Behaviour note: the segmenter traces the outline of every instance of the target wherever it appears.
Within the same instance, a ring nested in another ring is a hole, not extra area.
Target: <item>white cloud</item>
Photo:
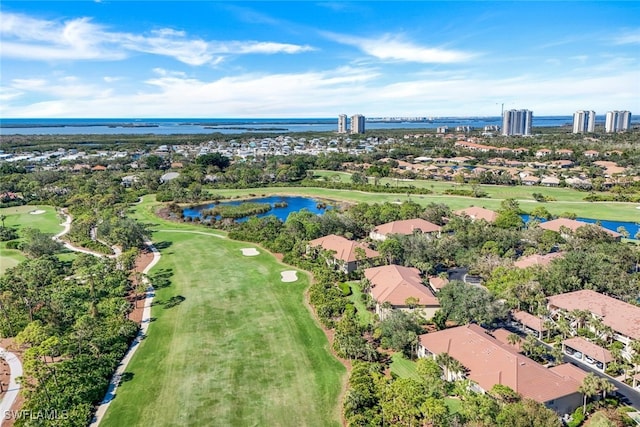
[[[497,103],[504,102],[507,108],[527,108],[533,110],[535,115],[570,114],[578,108],[595,109],[598,113],[613,109],[640,110],[640,103],[635,96],[639,91],[636,71],[632,69],[589,75],[585,72],[578,80],[572,72],[558,78],[530,73],[504,78],[495,77],[482,78],[470,72],[432,73],[429,78],[419,75],[410,80],[388,83],[379,70],[371,68],[341,67],[323,71],[270,74],[248,73],[208,80],[165,69],[153,69],[154,76],[139,84],[139,89],[134,92],[111,85],[102,86],[68,78],[52,80],[34,79],[13,80],[5,90],[9,98],[0,105],[0,115],[7,117],[299,117],[324,117],[334,115],[341,111],[352,111],[374,116],[399,115],[499,115]],[[20,100],[31,93],[44,94],[44,102],[20,104]]]
[[[420,46],[408,41],[404,40],[401,36],[388,34],[383,35],[377,38],[365,38],[325,32],[323,34],[330,39],[340,43],[356,47],[365,53],[369,55],[385,61],[396,61],[426,63],[454,63],[468,61],[477,55],[467,52],[431,47]]]
[[[266,54],[295,54],[312,50],[312,46],[264,41],[209,41],[188,36],[186,32],[170,28],[155,29],[148,34],[138,34],[110,31],[104,26],[95,24],[88,18],[79,18],[62,22],[37,19],[24,15],[8,13],[0,13],[0,29],[3,40],[1,52],[1,57],[43,61],[70,60],[121,60],[127,57],[133,52],[139,52],[170,57],[189,65],[197,66],[219,64],[227,55]]]
[[[635,44],[640,44],[640,29],[635,29],[637,30],[628,31],[614,38],[613,42],[618,45]]]

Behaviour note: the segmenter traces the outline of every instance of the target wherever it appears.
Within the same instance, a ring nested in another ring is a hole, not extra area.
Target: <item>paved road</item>
[[[629,386],[611,377],[596,369],[592,366],[565,354],[563,354],[563,361],[577,366],[587,372],[591,372],[600,377],[605,378],[615,385],[619,394],[625,397],[629,401],[627,403],[634,407],[635,409],[640,410],[640,393]],[[541,341],[539,342],[548,348],[552,348],[551,346]]]

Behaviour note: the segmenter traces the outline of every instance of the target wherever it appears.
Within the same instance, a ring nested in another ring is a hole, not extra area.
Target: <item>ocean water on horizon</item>
[[[15,134],[30,135],[114,134],[157,134],[161,135],[180,134],[233,134],[257,132],[282,133],[317,131],[318,132],[337,131],[337,118],[270,118],[265,119],[237,118],[212,119],[206,118],[96,118],[84,119],[66,118],[62,119],[0,119],[0,135],[11,135]],[[470,126],[477,129],[489,125],[501,125],[501,117],[441,117],[418,122],[412,121],[396,121],[390,122],[366,121],[366,130],[384,129],[431,129],[446,125],[453,130],[458,126]],[[557,127],[571,124],[573,116],[533,116],[533,127]],[[604,116],[596,116],[597,123],[604,123]],[[632,122],[638,122],[638,116],[632,116]]]

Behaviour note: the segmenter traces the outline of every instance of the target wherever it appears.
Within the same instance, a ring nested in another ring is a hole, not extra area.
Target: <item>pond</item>
[[[640,232],[640,222],[626,222],[618,221],[600,220],[589,218],[577,217],[576,220],[592,224],[599,223],[602,227],[612,231],[618,232],[618,228],[621,227],[625,228],[629,234],[629,238],[634,238],[635,235]],[[521,215],[526,224],[530,220],[530,216],[525,214]],[[546,220],[541,220],[542,223]]]
[[[218,204],[213,203],[184,209],[182,214],[186,217],[197,218],[202,218],[202,211],[211,209],[217,206],[237,206],[248,202],[260,204],[270,204],[272,209],[267,212],[254,215],[258,217],[263,217],[273,215],[285,222],[290,213],[299,211],[305,209],[315,214],[321,214],[332,207],[319,200],[311,198],[295,196],[272,196],[266,197],[222,202]],[[235,220],[239,222],[246,221],[249,217],[244,217]],[[280,206],[284,202],[287,206]]]

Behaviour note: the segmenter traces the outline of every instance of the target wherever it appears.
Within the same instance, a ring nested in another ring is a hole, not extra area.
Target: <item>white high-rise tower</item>
[[[595,128],[595,111],[580,110],[574,113],[573,124],[573,133],[593,133]]]
[[[347,118],[346,114],[340,114],[338,117],[338,133],[343,134],[347,133]]]
[[[508,110],[503,113],[503,118],[502,135],[520,135],[524,136],[531,135],[532,115],[532,111],[524,109],[525,110]]]
[[[351,117],[350,129],[350,133],[353,134],[361,134],[365,133],[365,119],[364,115],[356,114]]]
[[[630,126],[631,112],[627,111],[610,111],[606,113],[605,129],[606,133],[621,132],[628,130]]]

